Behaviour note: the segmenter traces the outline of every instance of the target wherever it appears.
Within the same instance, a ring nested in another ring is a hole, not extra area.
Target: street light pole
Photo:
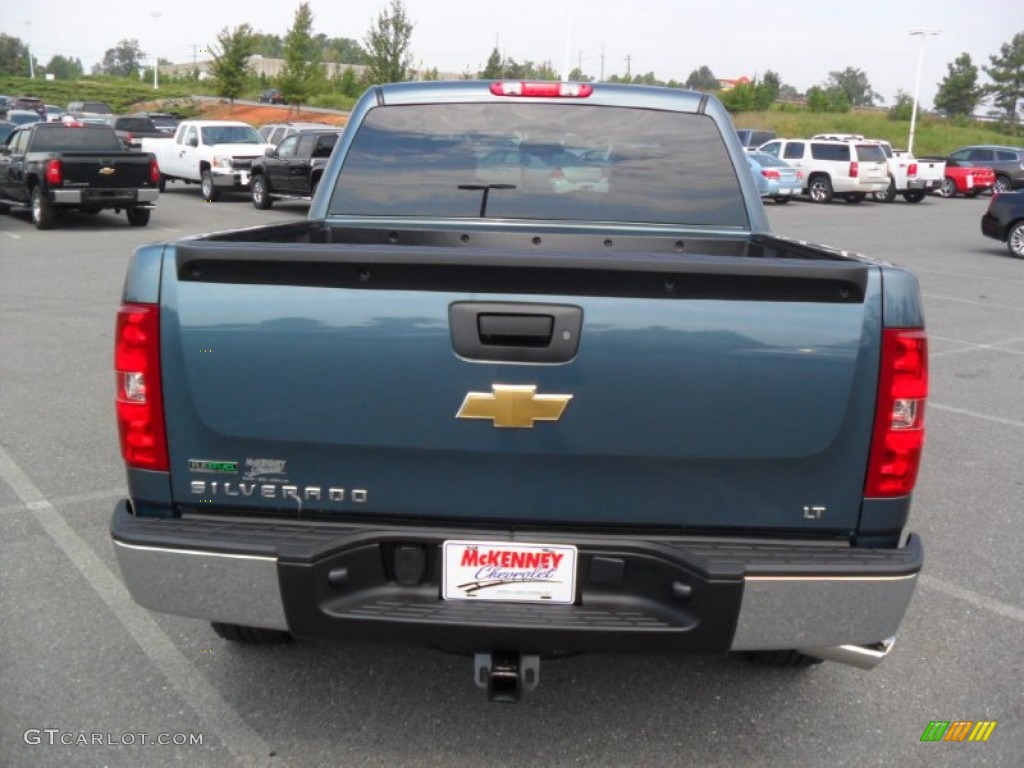
[[[158,54],[154,54],[153,89],[158,90],[158,80],[159,58]],[[162,11],[150,11],[149,15],[157,22],[162,15]],[[159,24],[157,23],[158,28],[159,28]]]
[[[907,151],[912,155],[918,105],[921,75],[925,48],[925,42],[928,36],[936,36],[942,31],[937,29],[918,28],[909,30],[910,36],[919,36],[920,40],[919,55],[918,59],[913,102],[910,128]]]

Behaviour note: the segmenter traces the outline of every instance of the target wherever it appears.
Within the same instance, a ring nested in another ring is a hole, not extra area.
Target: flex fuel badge
[[[213,473],[224,473],[237,474],[238,470],[238,463],[233,461],[205,460],[189,459],[188,463],[190,471],[194,472]]]

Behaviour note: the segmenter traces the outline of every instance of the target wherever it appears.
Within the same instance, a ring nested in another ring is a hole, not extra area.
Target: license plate
[[[551,545],[538,543],[467,541],[452,540],[443,543],[443,564],[442,595],[445,600],[469,600],[569,604],[574,601],[577,551],[575,546]]]
[[[239,183],[243,186],[249,185],[249,173],[245,171],[238,172],[239,179]]]
[[[972,175],[967,175],[966,180],[966,186],[971,189],[974,185],[974,180]]]

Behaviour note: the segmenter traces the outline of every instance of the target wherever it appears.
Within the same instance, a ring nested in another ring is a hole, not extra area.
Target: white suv
[[[869,193],[884,193],[889,185],[887,160],[883,150],[874,142],[858,140],[776,139],[761,146],[759,151],[773,155],[802,170],[806,185],[804,191],[815,203],[829,203],[836,194],[853,203],[861,203]]]

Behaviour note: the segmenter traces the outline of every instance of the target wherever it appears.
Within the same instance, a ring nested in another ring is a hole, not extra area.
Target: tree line
[[[413,74],[411,63],[411,43],[414,26],[401,0],[391,0],[389,6],[379,12],[361,41],[313,33],[314,18],[308,2],[301,2],[284,37],[255,31],[248,23],[219,32],[216,45],[209,46],[213,61],[210,71],[220,95],[234,100],[253,83],[247,61],[255,54],[285,60],[284,68],[275,83],[290,102],[304,105],[315,95],[332,92],[355,98],[369,85],[412,79],[438,79],[437,69]],[[707,65],[694,69],[685,81],[661,81],[654,73],[610,75],[604,81],[685,88],[717,93],[729,111],[763,111],[778,100],[802,100],[811,111],[836,112],[877,105],[885,100],[873,90],[865,72],[854,67],[828,73],[826,80],[801,94],[772,70],[726,89]],[[938,85],[934,109],[945,116],[971,116],[986,101],[1014,129],[1024,97],[1024,32],[1016,34],[979,68],[965,51],[947,65],[948,73]],[[494,47],[482,72],[462,74],[464,78],[558,80],[561,75],[550,62],[517,62]],[[148,57],[134,40],[122,40],[93,67],[93,74],[138,78]],[[16,37],[0,33],[0,75],[23,75],[29,70],[27,46]],[[51,73],[63,81],[83,77],[83,66],[78,58],[55,56],[44,66],[34,63],[35,71]],[[899,118],[908,117],[913,99],[903,91],[897,93],[889,114]],[[361,74],[345,66],[333,77],[327,77],[327,62],[360,66]],[[590,82],[596,79],[578,68],[569,73],[569,80]],[[982,71],[990,82],[979,82]]]

